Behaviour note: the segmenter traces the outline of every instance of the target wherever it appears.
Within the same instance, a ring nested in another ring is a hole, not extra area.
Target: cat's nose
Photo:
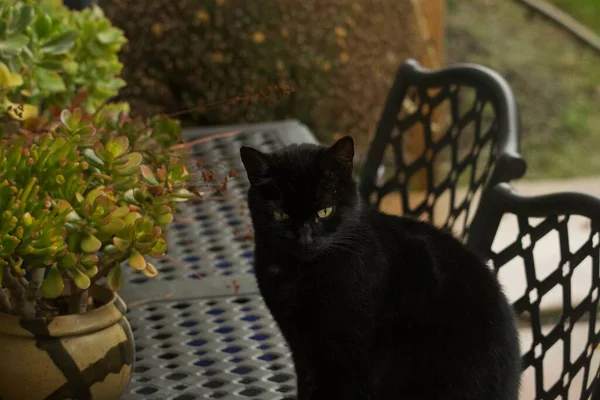
[[[312,230],[309,225],[306,225],[306,224],[301,227],[299,231],[299,235],[298,239],[300,244],[303,246],[307,246],[313,243],[313,235]]]

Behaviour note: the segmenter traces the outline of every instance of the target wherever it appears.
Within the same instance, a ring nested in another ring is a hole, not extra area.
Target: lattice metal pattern
[[[399,113],[383,159],[385,170],[369,200],[385,208],[390,200],[400,202],[400,212],[428,220],[452,230],[460,237],[464,239],[475,208],[475,204],[494,164],[494,155],[499,128],[496,109],[490,92],[483,87],[450,84],[442,87],[410,86],[406,92],[402,109]],[[425,186],[419,186],[424,180]],[[394,194],[400,196],[394,200]]]
[[[251,224],[246,204],[246,196],[249,185],[239,156],[239,149],[243,144],[268,152],[282,146],[277,136],[271,132],[252,132],[205,142],[194,146],[193,153],[202,163],[202,168],[215,171],[217,177],[225,177],[232,170],[239,170],[239,175],[229,181],[227,197],[211,199],[209,195],[205,201],[182,204],[175,223],[168,228],[167,235],[169,250],[168,256],[159,260],[154,260],[159,271],[159,276],[150,279],[140,274],[129,271],[128,276],[129,283],[136,288],[151,280],[202,279],[209,276],[226,276],[243,273],[253,273],[253,245],[246,235]]]
[[[535,400],[570,399],[590,399],[599,373],[600,353],[596,348],[600,339],[600,323],[597,319],[600,281],[599,275],[600,259],[600,226],[588,218],[550,213],[545,218],[529,218],[530,213],[519,212],[518,215],[508,214],[503,219],[497,236],[492,247],[491,260],[517,311],[526,322],[528,327],[521,331],[521,338],[524,364],[523,387],[535,387],[535,394],[529,393]],[[506,232],[519,232],[515,237],[509,237]],[[530,212],[540,211],[533,203]]]
[[[136,360],[134,377],[125,400],[147,400],[158,399],[181,400],[208,399],[249,399],[282,400],[295,398],[295,377],[289,352],[274,322],[259,295],[252,296],[154,303],[137,308],[129,312],[128,317],[133,327],[136,340]]]

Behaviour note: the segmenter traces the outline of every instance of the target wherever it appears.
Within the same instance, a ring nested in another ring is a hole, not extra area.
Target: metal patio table
[[[134,375],[125,400],[167,399],[171,400],[216,399],[290,399],[295,392],[295,379],[291,360],[282,338],[260,296],[253,274],[253,243],[243,236],[250,222],[245,203],[248,184],[239,155],[240,145],[249,145],[264,151],[271,151],[293,143],[316,143],[316,139],[305,126],[294,120],[273,123],[186,130],[183,135],[187,141],[222,132],[239,131],[234,137],[211,140],[193,148],[194,156],[209,157],[203,167],[215,169],[218,175],[225,175],[230,168],[238,169],[240,175],[229,182],[229,197],[224,201],[209,200],[182,205],[178,218],[186,222],[174,222],[168,229],[169,257],[157,261],[159,276],[150,279],[128,270],[126,284],[121,293],[129,308],[128,317],[133,329],[136,342],[136,355]]]

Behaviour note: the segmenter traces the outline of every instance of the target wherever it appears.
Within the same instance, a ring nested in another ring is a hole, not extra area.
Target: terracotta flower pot
[[[125,316],[126,306],[119,296],[104,288],[94,286],[90,291],[93,298],[105,305],[84,314],[63,316],[51,318],[26,319],[0,312],[0,400],[74,399],[81,400],[95,399],[118,400],[129,384],[134,363],[134,342],[131,328]]]

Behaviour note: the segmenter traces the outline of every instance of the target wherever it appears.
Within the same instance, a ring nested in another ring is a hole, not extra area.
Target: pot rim
[[[127,310],[125,303],[117,293],[99,285],[94,285],[89,288],[90,297],[105,303],[101,306],[83,314],[72,314],[60,316],[37,318],[26,318],[16,315],[0,312],[0,335],[7,335],[32,338],[46,337],[51,338],[81,335],[99,331],[117,323],[124,318]]]

